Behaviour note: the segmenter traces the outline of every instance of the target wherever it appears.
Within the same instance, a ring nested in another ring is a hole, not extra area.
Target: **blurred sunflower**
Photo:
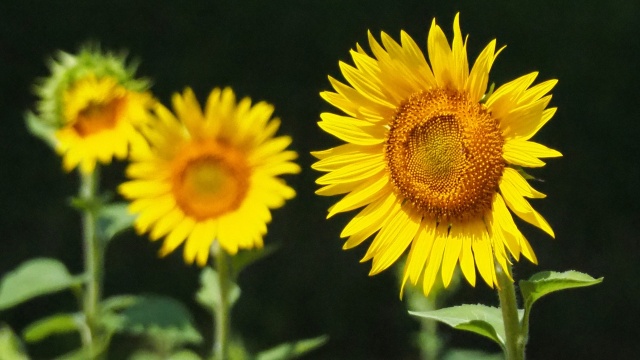
[[[147,111],[152,105],[154,100],[147,90],[148,86],[147,81],[134,78],[135,67],[125,65],[125,57],[107,53],[103,53],[96,49],[85,48],[77,55],[60,52],[57,59],[51,62],[51,74],[35,89],[40,97],[37,117],[28,118],[33,130],[33,122],[37,122],[44,131],[40,134],[45,136],[63,158],[63,167],[67,172],[79,167],[83,173],[92,173],[97,163],[109,164],[113,157],[124,160],[133,148],[144,145],[144,141],[137,129],[148,117]]]
[[[270,209],[279,208],[296,193],[278,175],[299,173],[300,167],[292,161],[297,158],[296,152],[286,149],[292,141],[288,136],[273,137],[281,122],[277,118],[271,119],[274,107],[262,101],[252,106],[249,97],[237,103],[232,89],[213,89],[210,94],[203,112],[193,92],[189,89],[173,96],[173,106],[177,117],[159,103],[154,109],[155,120],[142,130],[149,143],[149,151],[134,156],[126,174],[132,180],[122,184],[118,190],[131,201],[130,211],[139,215],[134,225],[139,233],[149,232],[152,241],[167,236],[160,251],[161,256],[171,253],[185,241],[184,258],[187,263],[197,262],[201,267],[205,265],[214,239],[231,256],[241,248],[246,249],[263,246],[263,236],[271,219]]]
[[[421,278],[424,293],[428,295],[439,272],[446,288],[458,263],[467,281],[475,287],[476,269],[491,288],[497,283],[495,261],[510,277],[507,251],[518,261],[521,254],[533,262],[537,261],[531,246],[516,226],[509,210],[522,219],[538,227],[553,237],[553,230],[540,214],[534,210],[525,198],[541,198],[545,195],[533,189],[526,180],[522,167],[539,167],[545,164],[539,159],[562,156],[559,152],[529,140],[555,113],[555,108],[546,108],[552,96],[547,94],[558,81],[550,80],[531,87],[538,73],[522,76],[486,94],[490,69],[498,53],[495,39],[485,47],[470,70],[463,36],[456,15],[453,26],[453,40],[451,47],[441,28],[433,20],[427,41],[428,63],[413,39],[402,31],[400,44],[385,33],[381,34],[382,46],[368,33],[372,57],[359,45],[351,53],[355,67],[340,62],[340,68],[349,86],[329,77],[335,92],[323,92],[320,96],[347,115],[322,113],[319,127],[347,143],[338,147],[312,153],[320,160],[311,167],[328,173],[317,179],[319,195],[347,194],[329,209],[329,216],[364,207],[344,228],[340,237],[348,237],[343,249],[353,248],[377,232],[362,261],[372,260],[371,276],[391,266],[410,246],[402,282],[403,287],[409,279],[414,286]]]

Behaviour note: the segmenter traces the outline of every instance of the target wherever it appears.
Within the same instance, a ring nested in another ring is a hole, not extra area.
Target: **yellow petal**
[[[421,274],[425,269],[425,264],[433,246],[435,235],[436,225],[434,220],[424,218],[419,231],[412,245],[412,249],[407,261],[409,274],[412,284],[416,284]]]
[[[318,122],[319,127],[328,133],[335,136],[343,141],[359,145],[374,145],[384,143],[386,130],[383,126],[373,125],[365,121],[347,117],[344,117],[329,113],[321,114],[322,121]]]
[[[470,222],[470,233],[473,234],[472,243],[472,247],[474,254],[476,265],[481,276],[489,286],[493,288],[493,281],[495,270],[493,258],[493,253],[491,245],[491,241],[485,228],[483,222]]]
[[[460,254],[460,266],[463,274],[465,278],[466,278],[470,285],[475,286],[476,280],[476,275],[475,264],[473,255],[472,250],[472,237],[467,234],[462,238],[462,246]],[[463,225],[464,229],[468,226]],[[469,231],[465,229],[466,233]]]
[[[463,240],[461,234],[454,232],[453,227],[454,229],[455,224],[453,224],[445,248],[443,256],[441,272],[442,279],[444,287],[448,287],[459,258],[462,247]]]
[[[551,237],[555,237],[553,231],[547,222],[538,212],[533,209],[526,199],[524,199],[517,189],[512,186],[509,182],[502,180],[499,185],[500,190],[508,207],[519,217],[549,234]]]
[[[363,183],[344,197],[330,208],[327,218],[329,218],[338,213],[352,210],[366,205],[391,192],[388,176],[383,173],[381,173]]]
[[[435,239],[428,259],[427,264],[423,278],[423,291],[425,296],[428,296],[433,286],[435,280],[439,271],[443,256],[446,243],[448,239],[448,226],[440,224],[436,229],[435,234]]]
[[[162,247],[159,252],[159,255],[163,257],[174,251],[185,239],[189,234],[195,225],[195,221],[191,217],[186,217],[183,221],[179,223],[167,237],[164,242]]]
[[[523,196],[530,198],[545,198],[546,195],[533,189],[531,186],[518,171],[512,168],[507,168],[504,169],[502,181],[509,183],[509,185],[515,189]]]
[[[395,194],[389,193],[388,195],[377,200],[368,205],[351,220],[345,227],[339,237],[347,237],[372,226],[376,226],[380,227],[382,220],[386,218],[394,207],[399,209],[400,203]]]
[[[386,240],[381,236],[381,242],[378,250],[374,256],[370,275],[376,274],[384,270],[394,263],[406,250],[418,231],[422,216],[420,213],[411,209],[406,209],[401,213],[407,213],[407,217],[396,216],[397,221],[389,223],[381,232],[384,232],[388,228],[398,227],[387,234]]]

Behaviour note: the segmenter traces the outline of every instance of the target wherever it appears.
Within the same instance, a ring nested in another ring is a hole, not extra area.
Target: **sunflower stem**
[[[526,341],[522,333],[518,312],[515,288],[512,281],[504,271],[500,265],[496,265],[496,272],[498,283],[498,292],[502,314],[506,337],[505,356],[507,360],[525,360],[524,347]]]
[[[93,360],[97,355],[96,346],[95,342],[98,330],[98,308],[102,290],[102,269],[103,265],[102,246],[98,238],[97,229],[97,216],[98,212],[97,205],[96,196],[99,180],[99,169],[97,166],[93,172],[86,174],[80,171],[81,182],[80,186],[79,197],[83,204],[82,218],[84,249],[85,272],[88,277],[84,291],[83,311],[86,323],[87,330],[82,338],[84,348],[90,355]]]
[[[218,292],[219,298],[217,304],[214,304],[215,312],[215,324],[216,324],[213,347],[214,360],[228,360],[228,347],[230,327],[230,308],[229,303],[230,279],[229,259],[225,251],[215,241],[212,247],[212,252],[215,258],[214,267],[218,275]]]

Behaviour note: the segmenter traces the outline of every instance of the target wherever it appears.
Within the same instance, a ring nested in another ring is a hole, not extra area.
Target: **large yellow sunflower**
[[[130,181],[120,185],[120,192],[132,201],[129,210],[139,215],[134,226],[140,233],[149,232],[152,241],[167,236],[159,253],[163,256],[172,252],[185,241],[184,258],[187,263],[197,262],[201,267],[206,264],[211,246],[214,240],[232,256],[240,248],[247,249],[263,246],[263,236],[271,219],[270,209],[279,208],[296,193],[278,175],[299,173],[300,167],[292,161],[297,157],[296,151],[286,150],[292,139],[287,136],[273,137],[281,122],[277,118],[271,119],[274,107],[262,101],[252,106],[249,97],[237,103],[232,89],[213,89],[203,112],[190,88],[172,98],[177,117],[159,103],[154,110],[156,119],[143,131],[150,144],[149,151],[135,156],[127,170]]]
[[[317,179],[320,195],[347,194],[330,209],[328,216],[364,207],[344,228],[340,237],[348,237],[343,249],[355,247],[371,236],[376,234],[362,261],[372,260],[371,276],[389,267],[410,247],[402,281],[403,287],[409,279],[414,286],[421,279],[424,293],[428,295],[439,272],[445,287],[449,285],[457,263],[470,284],[475,285],[476,269],[491,288],[497,284],[495,262],[509,275],[509,254],[518,261],[521,254],[533,262],[537,261],[531,246],[516,226],[510,212],[554,236],[550,226],[525,198],[541,198],[545,195],[533,189],[523,176],[522,167],[539,167],[545,165],[539,158],[558,157],[561,153],[529,140],[555,113],[555,108],[546,108],[551,98],[548,93],[558,81],[550,80],[531,87],[538,73],[528,74],[505,84],[486,96],[490,68],[498,54],[495,39],[486,46],[470,69],[457,14],[453,26],[453,41],[451,46],[441,28],[433,21],[427,39],[428,63],[418,45],[403,31],[400,44],[385,33],[381,34],[382,45],[369,33],[370,56],[359,44],[351,53],[355,67],[340,62],[340,67],[348,85],[329,77],[335,92],[323,92],[320,96],[346,114],[322,113],[319,127],[348,144],[313,153],[319,160],[312,168],[328,173]]]
[[[99,78],[91,73],[73,83],[63,94],[62,117],[64,121],[62,127],[55,131],[54,137],[56,149],[63,157],[63,166],[68,172],[78,166],[83,173],[91,173],[94,169],[97,161],[104,164],[109,163],[113,157],[120,159],[126,158],[131,148],[143,146],[144,141],[137,129],[148,116],[147,111],[153,101],[149,93],[132,91],[119,84],[115,78],[107,76]]]

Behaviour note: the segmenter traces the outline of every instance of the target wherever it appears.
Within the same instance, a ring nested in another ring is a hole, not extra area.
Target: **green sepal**
[[[479,103],[483,104],[486,103],[487,99],[493,94],[495,87],[495,83],[491,83],[491,84],[488,91],[483,96],[480,100]]]
[[[201,271],[200,278],[200,287],[195,297],[198,303],[213,314],[218,306],[220,305],[219,278],[217,272],[210,267],[206,267]],[[227,303],[228,303],[230,309],[240,296],[241,291],[238,285],[230,280]]]
[[[64,264],[55,259],[47,258],[36,258],[24,262],[14,270],[4,275],[0,283],[0,310],[9,308],[36,297],[57,292],[66,289],[76,287],[80,287],[86,278],[84,275],[73,276],[68,271]]]
[[[26,126],[29,132],[34,136],[40,139],[52,148],[55,149],[56,147],[55,130],[52,126],[47,124],[32,112],[27,112],[25,115],[25,120]]]
[[[31,343],[38,342],[52,335],[61,334],[77,331],[81,326],[82,321],[81,316],[83,315],[63,313],[49,316],[34,322],[29,325],[23,330],[22,335],[25,341]]]
[[[306,339],[289,343],[285,343],[261,352],[256,355],[255,360],[277,360],[294,359],[320,347],[328,341],[328,336],[321,336],[316,338]]]
[[[540,298],[550,293],[557,291],[574,288],[590,286],[598,284],[603,281],[603,277],[596,279],[584,273],[573,271],[559,272],[546,271],[535,274],[527,280],[522,280],[518,283],[524,300],[525,309],[530,310],[534,302]]]
[[[526,172],[522,166],[514,165],[510,165],[510,167],[516,170],[524,179],[528,180],[532,180],[542,182],[544,181],[540,179],[535,177],[532,175]]]
[[[9,360],[29,360],[24,350],[23,345],[20,340],[11,329],[10,327],[4,324],[0,324],[0,359]]]
[[[504,348],[506,339],[501,309],[480,304],[474,305],[466,304],[457,306],[430,311],[420,312],[408,312],[412,315],[424,318],[432,319],[446,324],[456,329],[468,331],[481,335],[490,339],[497,343],[502,348]],[[523,316],[523,310],[519,310],[519,317]]]

